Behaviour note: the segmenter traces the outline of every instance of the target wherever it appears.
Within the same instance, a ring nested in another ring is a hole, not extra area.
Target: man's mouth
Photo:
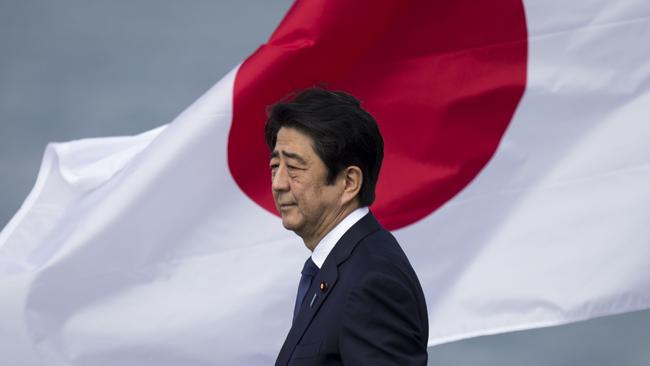
[[[280,205],[279,203],[279,208],[282,209],[289,208],[297,205],[294,203],[281,203]]]

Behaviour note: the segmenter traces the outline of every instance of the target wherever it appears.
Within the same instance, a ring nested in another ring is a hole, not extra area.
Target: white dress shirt
[[[369,213],[368,207],[360,207],[349,214],[328,233],[321,240],[316,246],[312,253],[311,258],[318,268],[321,268],[327,257],[336,244],[343,235],[357,222],[367,214]]]

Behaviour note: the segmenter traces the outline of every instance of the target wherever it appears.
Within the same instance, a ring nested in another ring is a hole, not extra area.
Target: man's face
[[[307,135],[295,129],[282,127],[278,132],[275,146],[271,156],[270,164],[272,175],[272,190],[276,207],[281,215],[284,227],[295,232],[304,239],[320,235],[324,225],[332,219],[340,210],[342,190],[341,185],[336,183],[332,185],[326,185],[327,171],[326,166],[313,149],[313,140]]]

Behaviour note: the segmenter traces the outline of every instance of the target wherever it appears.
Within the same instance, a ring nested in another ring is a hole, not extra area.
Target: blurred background
[[[95,2],[76,0],[42,1],[25,0],[0,0],[0,188],[0,228],[4,227],[18,209],[34,184],[44,149],[48,142],[93,137],[136,134],[169,122],[225,74],[242,61],[267,39],[291,4],[291,0],[223,0],[219,1],[121,0]],[[564,326],[475,338],[430,348],[430,365],[529,365],[650,365],[650,310],[617,316],[607,317]]]

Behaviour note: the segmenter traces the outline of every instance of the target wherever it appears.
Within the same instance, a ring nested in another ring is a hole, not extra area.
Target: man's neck
[[[331,215],[331,218],[327,220],[327,224],[323,225],[316,232],[311,235],[302,237],[305,244],[308,249],[313,252],[315,248],[318,244],[324,237],[353,211],[360,207],[356,202],[344,207],[333,215]]]
[[[314,249],[311,255],[312,262],[318,267],[321,268],[332,251],[344,235],[358,222],[369,213],[369,209],[366,207],[362,207],[354,210],[341,221],[320,240]]]

